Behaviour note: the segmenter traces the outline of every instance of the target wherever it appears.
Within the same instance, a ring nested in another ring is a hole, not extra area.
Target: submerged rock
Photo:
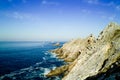
[[[117,70],[120,64],[120,26],[114,23],[111,23],[102,31],[97,39],[91,35],[84,39],[79,39],[73,40],[67,43],[66,43],[60,48],[53,50],[52,52],[56,53],[56,54],[58,57],[63,59],[64,61],[69,62],[68,65],[67,69],[66,69],[62,71],[61,68],[61,67],[51,71],[52,72],[48,73],[50,76],[48,77],[56,75],[56,71],[58,71],[57,74],[58,75],[62,73],[66,74],[65,75],[62,80],[83,80],[88,79],[86,80],[93,79],[97,79],[101,80],[101,78],[100,77],[104,75],[114,75],[114,77],[115,79],[120,77],[120,72],[118,69],[117,75],[116,75],[111,72],[114,72],[117,67]],[[50,75],[51,73],[52,75]],[[105,80],[105,77],[104,78]]]

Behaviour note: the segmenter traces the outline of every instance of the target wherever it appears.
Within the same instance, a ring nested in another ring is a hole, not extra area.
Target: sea
[[[0,80],[61,80],[61,77],[63,76],[56,76],[49,78],[48,79],[45,75],[51,71],[49,70],[52,70],[66,63],[62,60],[57,58],[55,54],[49,51],[60,47],[66,42],[59,42],[60,44],[60,46],[55,46],[53,45],[57,42],[51,41],[11,41],[7,42],[1,41],[0,44]]]

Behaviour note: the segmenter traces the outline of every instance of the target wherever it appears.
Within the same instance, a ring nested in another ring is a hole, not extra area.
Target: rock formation
[[[54,44],[52,45],[54,46],[60,46],[60,43],[58,42]]]
[[[67,43],[66,43],[60,48],[53,50],[52,52],[56,54],[58,58],[60,58],[69,63],[61,67],[51,71],[46,75],[47,77],[56,76],[62,74],[64,74],[64,76],[62,80],[85,80],[85,79],[89,80],[93,80],[93,79],[97,80],[106,79],[106,75],[109,80],[110,76],[114,79],[120,78],[120,42],[120,26],[114,23],[111,23],[102,31],[97,39],[91,35],[84,39],[79,39],[73,40]],[[115,73],[117,74],[114,74]]]

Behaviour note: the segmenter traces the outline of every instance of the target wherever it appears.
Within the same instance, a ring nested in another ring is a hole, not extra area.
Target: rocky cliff
[[[64,80],[85,80],[85,79],[89,80],[98,79],[96,80],[112,79],[119,79],[120,77],[120,26],[114,23],[110,23],[99,35],[98,38],[93,37],[93,35],[92,34],[86,38],[84,39],[79,39],[73,40],[69,42],[64,44],[61,48],[53,50],[52,52],[58,55],[57,56],[57,57],[62,59],[67,62],[67,64],[55,69],[55,70],[50,71],[46,76],[48,77],[60,75],[61,74],[65,76],[61,79]]]

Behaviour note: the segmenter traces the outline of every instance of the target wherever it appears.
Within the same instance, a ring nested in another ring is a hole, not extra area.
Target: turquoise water
[[[54,55],[47,51],[55,49],[59,47],[53,46],[56,42],[46,42],[42,41],[40,42],[0,42],[0,77],[1,75],[0,79],[7,80],[58,80],[61,78],[59,77],[46,78],[44,75],[48,73],[50,70],[55,68],[56,67],[63,65],[65,63],[61,60],[57,59],[55,55]],[[61,42],[61,47],[62,45],[65,42]]]

